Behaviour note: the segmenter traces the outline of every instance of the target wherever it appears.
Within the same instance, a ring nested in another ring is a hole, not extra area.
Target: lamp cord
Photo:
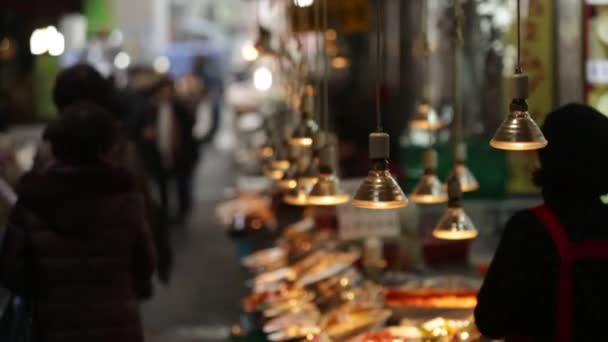
[[[455,144],[463,139],[463,130],[462,105],[460,97],[460,85],[459,55],[460,49],[463,43],[462,21],[463,21],[462,15],[459,8],[460,4],[460,0],[454,0],[454,43],[453,58],[453,81],[454,125],[453,137]]]
[[[419,55],[422,59],[422,101],[429,101],[430,96],[428,86],[430,84],[429,79],[429,69],[430,45],[428,37],[428,10],[426,1],[422,0],[421,3],[421,50]]]
[[[323,110],[324,114],[325,126],[326,131],[330,131],[329,122],[329,109],[328,86],[328,72],[327,47],[327,37],[326,32],[328,28],[327,0],[323,0],[322,34],[323,40],[323,53],[322,57],[323,65]]]
[[[323,113],[321,107],[321,99],[320,95],[321,83],[321,78],[319,77],[320,65],[320,39],[317,34],[315,38],[315,42],[316,64],[315,70],[317,74],[316,87],[314,95],[315,97],[315,108],[319,115],[320,119],[324,118]],[[320,25],[319,21],[320,13],[320,7],[318,2],[315,2],[314,7],[314,32],[317,33],[320,31]]]
[[[517,60],[516,73],[520,73],[522,72],[521,61],[521,24],[520,26],[521,15],[520,0],[517,0],[517,15],[516,13],[517,21]]]
[[[382,131],[381,104],[381,96],[380,92],[382,72],[381,50],[381,46],[382,36],[380,18],[381,20],[381,10],[382,6],[380,0],[377,1],[376,16],[376,60],[377,64],[376,67],[377,69],[375,93],[376,109],[376,127],[378,132]]]

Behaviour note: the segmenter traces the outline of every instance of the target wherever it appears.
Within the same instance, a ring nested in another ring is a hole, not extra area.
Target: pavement
[[[240,309],[239,305],[240,299],[245,293],[245,272],[240,268],[236,248],[214,217],[214,207],[234,185],[236,176],[230,154],[213,149],[206,151],[195,175],[194,207],[191,218],[184,227],[175,227],[172,233],[175,256],[175,263],[170,284],[166,288],[157,283],[153,299],[143,305],[144,324],[148,342],[173,342],[224,341],[228,340],[230,326],[238,322]]]

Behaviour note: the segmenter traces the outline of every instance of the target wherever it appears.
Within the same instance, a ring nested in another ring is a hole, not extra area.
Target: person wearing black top
[[[602,195],[608,193],[608,160],[605,155],[608,151],[608,118],[592,108],[578,104],[569,104],[547,115],[542,131],[549,142],[546,148],[539,150],[540,169],[534,174],[534,180],[542,189],[543,206],[518,212],[509,220],[478,297],[478,304],[475,310],[475,319],[480,332],[491,338],[504,338],[508,341],[606,341],[605,314],[608,302],[608,207],[602,201]]]

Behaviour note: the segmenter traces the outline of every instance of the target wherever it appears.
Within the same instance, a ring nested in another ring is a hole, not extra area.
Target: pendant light
[[[285,171],[290,167],[291,163],[287,155],[287,151],[285,146],[280,146],[282,147],[278,147],[276,152],[275,157],[270,163],[271,168],[280,170]]]
[[[437,162],[437,152],[431,148],[425,150],[423,158],[424,172],[422,177],[415,187],[413,191],[409,196],[412,201],[419,204],[435,204],[444,203],[449,199],[443,183],[438,178],[436,174]]]
[[[370,134],[369,139],[369,156],[372,162],[372,168],[365,179],[356,192],[353,201],[353,205],[360,208],[371,209],[393,209],[407,206],[408,200],[400,187],[388,169],[389,161],[389,135],[382,131],[381,124],[380,82],[383,69],[383,65],[381,55],[381,42],[382,38],[381,23],[381,5],[379,0],[376,12],[376,54],[377,64],[376,87],[375,102],[376,100],[376,131]]]
[[[430,47],[427,30],[428,26],[427,22],[428,18],[426,1],[421,1],[421,35],[419,39],[418,51],[418,55],[422,62],[422,84],[420,88],[422,91],[422,97],[416,108],[415,112],[409,123],[410,128],[435,131],[442,128],[443,124],[437,112],[430,103],[429,96],[428,82],[429,72]]]
[[[459,9],[460,3],[455,0],[454,17],[455,25],[454,29],[453,72],[452,76],[454,121],[452,128],[453,162],[452,169],[448,178],[453,176],[458,178],[460,183],[462,192],[470,192],[478,189],[479,185],[475,177],[466,164],[467,151],[467,146],[464,140],[464,131],[463,116],[460,87],[460,76],[459,53],[463,43],[462,24],[463,19]]]
[[[319,126],[314,119],[312,114],[308,109],[306,105],[309,96],[315,96],[316,100],[318,97],[318,93],[313,90],[313,94],[307,94],[306,90],[303,95],[303,99],[300,103],[300,113],[301,117],[292,134],[288,140],[288,143],[293,146],[308,147],[312,146],[315,135],[319,129]],[[314,26],[315,32],[319,30],[319,4],[315,3],[314,20]],[[320,45],[320,38],[315,39],[316,51],[319,51]]]
[[[475,191],[479,188],[479,184],[475,177],[469,169],[466,164],[466,144],[463,142],[457,142],[454,151],[454,164],[448,179],[453,176],[459,179],[461,187],[462,192],[470,192]]]
[[[459,178],[454,174],[447,180],[448,206],[447,210],[440,219],[433,231],[433,236],[438,239],[447,240],[463,240],[475,238],[478,234],[471,220],[462,208],[462,190]],[[453,58],[454,63],[453,67],[454,103],[455,122],[453,126],[454,131],[452,137],[456,152],[462,138],[463,129],[462,124],[462,115],[459,90],[458,65],[458,55],[459,47],[462,42],[462,18],[460,12],[460,0],[454,0],[454,54]],[[455,152],[455,160],[458,159]]]
[[[277,182],[278,187],[282,190],[289,190],[293,189],[297,187],[297,179],[298,165],[292,158],[289,168],[284,171],[283,177],[279,180]]]
[[[462,195],[461,186],[457,177],[451,177],[448,181],[448,208],[437,224],[432,233],[435,238],[443,240],[463,240],[472,239],[476,237],[478,233],[471,220],[462,207]]]
[[[298,175],[297,180],[298,182],[306,185],[310,185],[314,186],[317,182],[319,177],[319,166],[320,152],[322,148],[325,144],[325,136],[323,132],[319,131],[315,136],[313,140],[313,145],[309,152],[308,159],[306,164]]]
[[[513,79],[513,98],[509,107],[510,112],[508,116],[499,127],[490,143],[491,146],[497,149],[517,151],[534,150],[544,148],[548,143],[537,124],[533,121],[528,110],[527,97],[528,99],[528,76],[523,73],[521,65],[521,37],[520,18],[521,14],[520,5],[521,0],[517,0],[517,65]]]
[[[334,157],[336,153],[333,144],[327,135],[327,140],[325,146],[321,149],[319,164],[320,172],[318,180],[312,189],[308,197],[308,201],[310,205],[323,206],[332,206],[344,204],[350,201],[350,196],[342,191],[339,179],[335,173],[334,166]],[[325,45],[324,41],[323,48],[323,102],[324,128],[327,133],[329,130],[328,89],[328,71]],[[323,0],[323,32],[327,30],[327,0]],[[323,37],[327,36],[324,33]]]

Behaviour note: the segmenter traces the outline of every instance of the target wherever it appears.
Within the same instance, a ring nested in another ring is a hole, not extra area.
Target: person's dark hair
[[[98,71],[88,64],[79,64],[62,70],[57,77],[53,89],[53,99],[56,107],[60,111],[67,106],[84,101],[92,102],[109,111],[113,111],[113,97],[114,93],[112,84],[101,75]]]
[[[544,196],[560,196],[595,199],[599,196],[608,193],[608,159],[603,156],[608,150],[608,117],[591,107],[581,104],[568,104],[548,114],[542,128],[543,133],[548,141],[548,145],[539,151],[540,169],[534,173],[534,182],[543,188]]]
[[[100,161],[102,157],[108,154],[114,146],[117,130],[116,122],[112,117],[110,113],[103,108],[91,102],[85,102],[67,107],[61,112],[60,119],[50,124],[47,130],[47,137],[50,143],[53,154],[60,161],[75,164],[85,164]]]

